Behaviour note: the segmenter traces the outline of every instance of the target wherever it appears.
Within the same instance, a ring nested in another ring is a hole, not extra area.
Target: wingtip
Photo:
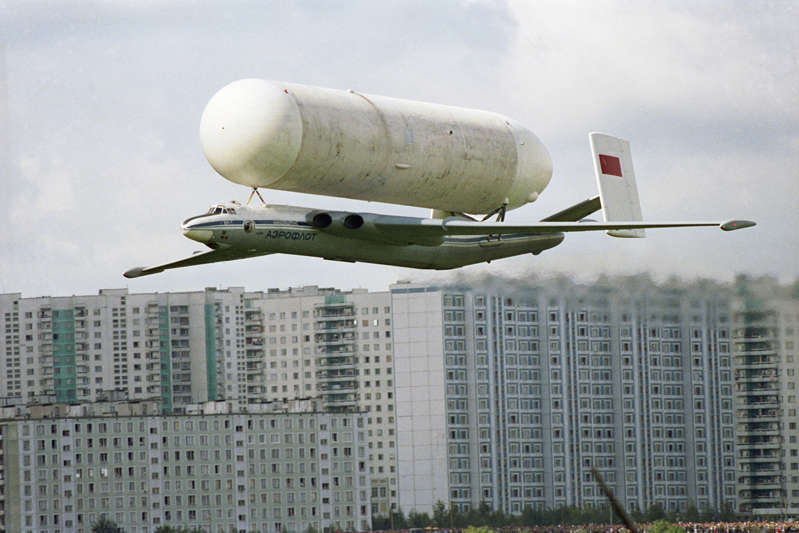
[[[732,231],[755,226],[757,222],[746,220],[731,220],[720,225],[720,229],[724,231]]]
[[[135,267],[123,273],[123,276],[130,279],[131,278],[135,278],[141,276],[143,271],[143,267]]]

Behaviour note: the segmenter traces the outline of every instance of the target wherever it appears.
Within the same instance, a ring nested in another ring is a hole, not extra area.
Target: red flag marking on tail
[[[608,175],[613,175],[621,178],[622,174],[620,160],[618,157],[603,154],[599,154],[599,159],[602,173]]]

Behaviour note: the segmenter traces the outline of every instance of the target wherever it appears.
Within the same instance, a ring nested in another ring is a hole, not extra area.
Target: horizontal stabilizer
[[[578,221],[595,212],[601,209],[601,204],[600,197],[596,196],[569,207],[558,212],[543,219],[542,222],[571,222]]]

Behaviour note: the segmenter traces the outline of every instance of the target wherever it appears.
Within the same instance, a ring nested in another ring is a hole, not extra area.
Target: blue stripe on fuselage
[[[224,229],[232,225],[242,225],[244,221],[242,220],[232,220],[230,221],[215,221],[192,225],[190,229],[201,228],[208,228],[213,229],[217,228]],[[275,225],[298,226],[310,227],[312,225],[306,222],[300,221],[263,220],[254,220],[253,222],[257,225]]]

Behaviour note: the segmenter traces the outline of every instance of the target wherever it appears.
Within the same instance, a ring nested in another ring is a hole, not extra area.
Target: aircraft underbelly
[[[495,236],[488,238],[450,238],[440,246],[398,245],[343,237],[308,228],[277,227],[266,229],[259,229],[249,234],[241,234],[241,239],[234,239],[235,245],[249,250],[321,257],[326,259],[355,262],[365,262],[423,269],[449,269],[526,253],[536,253],[557,245],[563,240],[563,234],[504,237],[500,240]]]

